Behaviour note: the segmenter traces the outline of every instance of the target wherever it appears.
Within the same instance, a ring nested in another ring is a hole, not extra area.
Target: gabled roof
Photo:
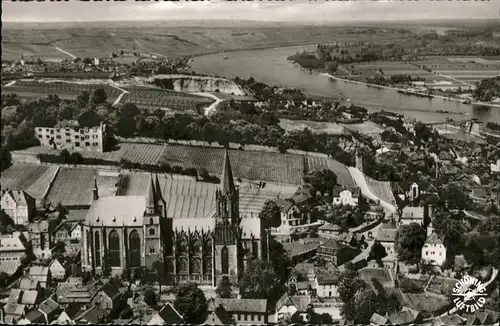
[[[105,316],[107,312],[105,310],[101,309],[97,306],[92,306],[92,307],[85,311],[75,318],[75,321],[81,321],[83,320],[93,324],[99,324],[104,316]]]
[[[49,268],[44,266],[31,266],[29,270],[29,275],[32,276],[39,276],[48,277],[49,272]]]
[[[379,229],[377,233],[377,240],[381,242],[395,242],[396,237],[397,229]]]
[[[226,311],[230,313],[239,312],[246,312],[265,313],[267,310],[267,299],[230,299],[216,298],[214,302],[214,307],[221,305]]]
[[[288,213],[288,212],[294,205],[294,203],[288,200],[280,199],[279,199],[275,201],[276,205],[279,207],[281,212],[284,213]]]
[[[15,251],[24,251],[25,247],[19,236],[20,235],[9,234],[8,235],[4,235],[0,236],[0,252]],[[1,263],[4,264],[5,262]]]
[[[146,196],[113,196],[111,197],[102,197],[93,203],[88,212],[85,221],[88,225],[105,226],[122,226],[123,224],[130,226],[142,227],[144,214],[146,209]]]
[[[295,306],[299,312],[305,312],[310,304],[311,304],[311,297],[309,296],[300,296],[294,295],[296,296],[292,296],[291,299]]]
[[[411,323],[411,322],[415,321],[415,316],[409,311],[400,311],[400,312],[389,315],[388,320],[393,324],[399,325]]]
[[[9,294],[8,303],[16,304],[20,303],[20,302],[22,295],[22,290],[20,289],[12,288]]]
[[[204,324],[215,325],[226,325],[231,324],[232,320],[231,316],[223,307],[219,305],[219,306],[215,308],[213,312],[208,316]]]
[[[9,195],[15,202],[18,206],[28,206],[28,202],[33,202],[33,198],[24,191],[19,189],[16,189],[12,190],[3,190],[2,193],[2,197],[5,195]]]
[[[282,308],[284,306],[294,306],[294,304],[289,295],[288,292],[285,292],[277,301],[275,305],[276,310],[278,310]]]
[[[44,314],[38,309],[34,309],[30,311],[25,315],[24,319],[29,321],[30,323],[35,324],[44,324],[47,322]]]
[[[390,324],[389,319],[377,313],[375,313],[371,316],[370,321],[370,323],[377,325],[385,325]]]
[[[102,288],[101,291],[103,291],[107,296],[113,300],[114,300],[120,296],[119,286],[113,282],[109,281],[111,282],[107,282]]]
[[[33,279],[28,277],[24,277],[21,281],[19,285],[19,288],[22,290],[32,290],[37,289],[39,285],[39,281],[37,279]]]
[[[182,317],[179,313],[173,306],[171,303],[167,303],[159,310],[158,314],[166,324],[179,324],[183,322],[183,318]]]
[[[72,225],[70,225],[64,221],[63,221],[56,227],[55,232],[65,231],[66,232],[70,232],[71,226]]]
[[[433,324],[436,326],[454,326],[463,324],[463,320],[458,316],[455,314],[451,315],[446,315],[437,317]]]
[[[432,232],[426,240],[425,243],[428,244],[441,244],[442,246],[443,242],[442,241],[436,233],[437,232]]]
[[[12,315],[21,316],[25,313],[26,307],[26,305],[22,304],[9,303],[4,306],[4,313],[7,314]]]
[[[38,308],[39,310],[48,315],[52,313],[53,313],[59,309],[59,304],[54,301],[53,299],[49,298],[40,304]]]
[[[53,267],[62,268],[64,271],[65,269],[65,268],[61,262],[56,258],[57,259],[53,259],[49,266],[49,270],[53,268]]]
[[[414,219],[416,218],[423,219],[424,217],[424,207],[413,207],[407,206],[402,209],[401,219],[410,218]]]
[[[83,304],[79,303],[71,303],[63,310],[70,319],[75,319],[80,312],[81,314],[81,310],[83,306]]]
[[[360,196],[361,192],[361,191],[359,187],[352,186],[350,187],[346,186],[342,186],[336,185],[333,190],[333,197],[338,197],[340,194],[342,192],[347,190],[347,191],[351,192],[353,198],[357,198]]]
[[[343,229],[338,225],[336,224],[326,223],[325,224],[318,228],[318,230],[325,231],[340,231]]]
[[[338,284],[338,280],[339,274],[333,273],[329,274],[321,274],[317,276],[317,280],[319,285],[329,285],[333,284],[334,285]]]
[[[23,291],[21,302],[22,304],[31,305],[35,305],[37,301],[38,297],[38,291],[34,290],[25,290],[27,291]]]
[[[331,239],[329,240],[320,246],[322,247],[337,250],[345,248],[346,246],[340,243],[336,240],[335,239]]]

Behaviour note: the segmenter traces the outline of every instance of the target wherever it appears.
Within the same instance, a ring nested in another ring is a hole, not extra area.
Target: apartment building
[[[89,128],[87,127],[80,127],[77,121],[67,121],[53,128],[41,127],[35,127],[35,136],[40,142],[42,146],[52,147],[56,149],[64,149],[76,151],[87,151],[104,152],[106,145],[106,124],[102,123],[98,126]]]

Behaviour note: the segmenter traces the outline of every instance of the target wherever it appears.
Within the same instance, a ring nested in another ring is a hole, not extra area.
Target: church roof
[[[188,218],[199,219],[208,218],[212,216],[215,209],[215,200],[211,197],[194,197],[175,194],[168,194],[166,199],[167,205],[167,212],[166,217],[177,219],[190,219]]]
[[[148,202],[147,207],[155,207],[155,201],[156,199],[155,190],[152,173],[151,175],[151,180],[150,185],[148,191],[148,197],[147,195]]]
[[[104,226],[120,226],[124,225],[131,226],[142,226],[146,205],[146,196],[115,196],[113,197],[103,197],[94,202],[87,214],[85,221],[87,225]]]
[[[225,192],[231,192],[235,190],[234,180],[231,167],[230,164],[229,155],[227,149],[224,152],[224,156],[223,169],[222,173],[220,186],[222,191]]]

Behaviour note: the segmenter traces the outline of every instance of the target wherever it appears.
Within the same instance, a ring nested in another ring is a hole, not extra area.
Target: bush
[[[144,301],[150,306],[156,306],[157,304],[157,298],[156,293],[151,289],[149,289],[145,291],[144,296]]]
[[[121,319],[129,319],[133,317],[133,312],[131,308],[129,307],[127,307],[127,308],[121,311],[119,316],[120,316]]]

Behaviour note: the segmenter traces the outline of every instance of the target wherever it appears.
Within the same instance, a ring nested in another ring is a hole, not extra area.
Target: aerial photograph
[[[500,325],[500,1],[182,1],[11,1],[2,1],[1,80],[0,325],[273,325]]]

